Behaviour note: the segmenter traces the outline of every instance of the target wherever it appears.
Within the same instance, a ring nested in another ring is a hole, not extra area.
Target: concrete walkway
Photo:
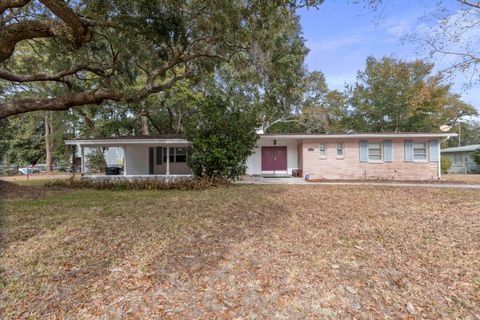
[[[317,182],[309,182],[301,178],[289,177],[291,178],[276,178],[248,177],[236,182],[242,184],[283,184],[306,185],[322,185],[326,186],[333,185],[342,185],[365,186],[377,186],[400,187],[410,187],[433,188],[441,188],[464,189],[480,189],[480,184],[462,184],[440,183],[413,183],[391,182],[387,183],[377,182]]]

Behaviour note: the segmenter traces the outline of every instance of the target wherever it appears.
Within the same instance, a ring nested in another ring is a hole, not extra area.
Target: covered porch
[[[125,179],[123,178],[168,179],[187,178],[192,176],[192,172],[187,164],[188,148],[189,142],[181,136],[175,135],[163,135],[161,136],[123,137],[103,139],[84,139],[66,140],[65,144],[74,146],[76,149],[75,153],[79,164],[82,177],[94,179]],[[93,160],[103,162],[103,168],[99,169],[94,164]]]

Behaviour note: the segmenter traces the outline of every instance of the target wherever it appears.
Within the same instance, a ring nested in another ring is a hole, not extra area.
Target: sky
[[[411,60],[418,58],[429,58],[436,64],[436,71],[448,66],[453,58],[447,57],[437,57],[432,59],[416,44],[406,39],[406,35],[411,35],[426,26],[430,27],[435,25],[437,21],[430,17],[429,21],[424,18],[432,11],[431,4],[435,1],[407,0],[388,0],[374,13],[359,4],[354,4],[346,0],[327,0],[317,9],[302,9],[298,12],[300,16],[303,35],[306,40],[306,44],[310,51],[306,59],[307,68],[311,71],[323,71],[330,89],[343,90],[346,83],[354,84],[357,71],[364,69],[366,58],[372,56],[379,58],[386,56],[392,56],[400,59]],[[464,101],[470,103],[480,112],[480,84],[475,85],[470,88],[465,88],[466,75],[459,73],[450,80],[453,84],[452,91],[461,94]],[[454,12],[460,8],[455,0],[446,0],[448,9]],[[475,36],[480,36],[480,26],[476,31]]]

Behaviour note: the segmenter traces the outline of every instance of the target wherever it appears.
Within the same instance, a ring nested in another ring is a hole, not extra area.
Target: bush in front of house
[[[211,178],[198,178],[175,180],[147,179],[134,179],[130,180],[124,179],[101,179],[97,180],[93,179],[60,179],[48,181],[44,184],[47,187],[55,187],[79,189],[113,190],[203,190],[212,187],[228,186],[230,183],[230,179],[219,177],[213,177]]]
[[[233,180],[245,174],[246,168],[246,160],[253,152],[258,136],[255,131],[256,119],[254,112],[246,109],[219,95],[206,96],[199,104],[198,110],[188,118],[186,125],[186,135],[191,144],[188,161],[190,167],[196,177],[226,177]]]
[[[452,162],[450,158],[445,156],[442,156],[441,159],[441,172],[445,174],[447,173],[450,168],[452,164]]]

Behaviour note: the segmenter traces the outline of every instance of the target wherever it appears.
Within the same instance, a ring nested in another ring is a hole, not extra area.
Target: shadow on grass
[[[98,292],[99,288],[116,280],[108,279],[115,268],[121,268],[126,276],[134,274],[141,269],[148,273],[151,283],[157,285],[169,279],[172,274],[189,274],[207,272],[216,268],[218,264],[230,250],[230,246],[251,237],[260,237],[288,212],[274,201],[283,188],[270,188],[246,186],[233,186],[229,188],[210,189],[201,191],[104,191],[82,190],[64,194],[58,194],[39,199],[22,199],[5,202],[2,245],[5,249],[5,255],[0,258],[4,268],[5,290],[0,309],[2,313],[11,317],[21,317],[27,314],[44,317],[56,314],[76,314],[74,310],[89,302]],[[131,263],[133,257],[137,260]]]

